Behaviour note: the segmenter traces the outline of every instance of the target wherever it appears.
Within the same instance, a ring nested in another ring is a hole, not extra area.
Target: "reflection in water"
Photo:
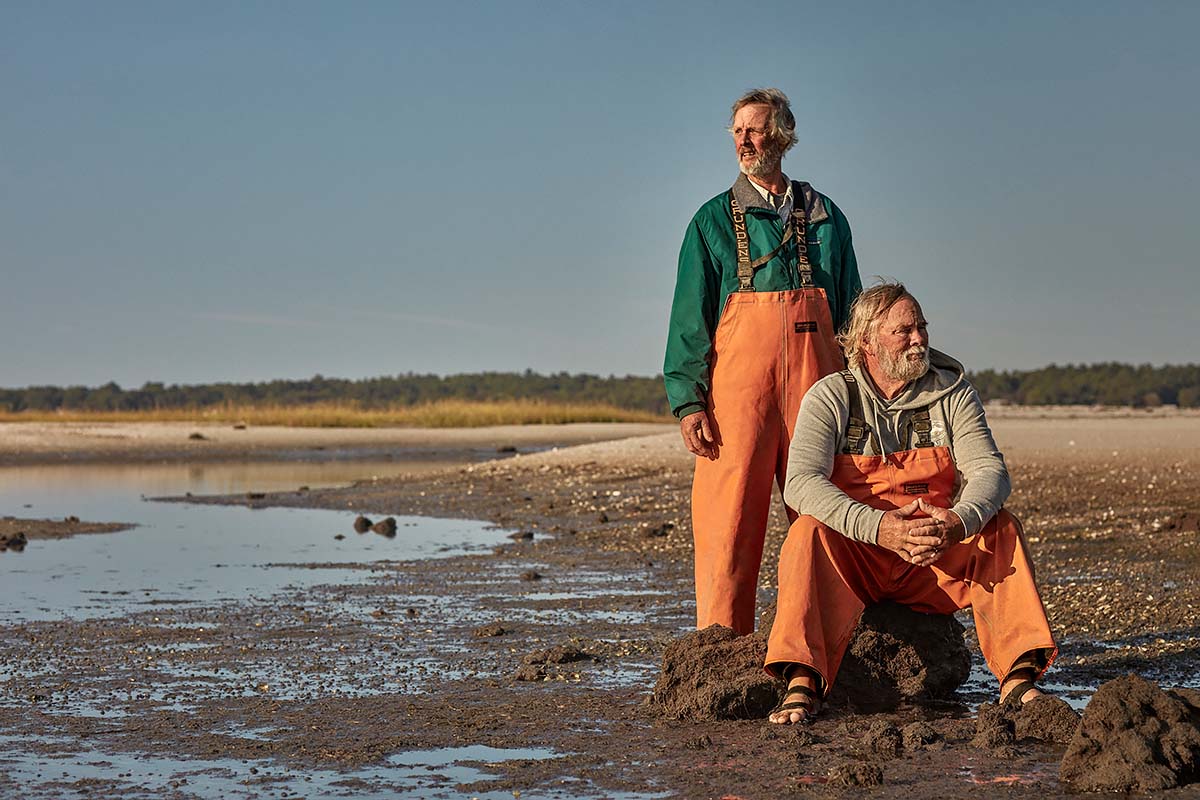
[[[147,502],[143,496],[220,492],[233,493],[334,484],[407,471],[408,463],[386,462],[387,473],[380,463],[65,466],[0,468],[0,514],[33,518],[63,518],[71,514],[90,521],[133,523],[137,527],[115,534],[86,534],[63,540],[33,540],[23,553],[0,553],[0,624],[34,620],[124,615],[161,602],[237,601],[267,597],[282,590],[332,581],[353,582],[361,577],[348,568],[303,570],[267,566],[308,563],[355,564],[452,556],[501,542],[504,534],[475,521],[399,517],[396,538],[353,532],[352,521],[359,510],[258,509]]]
[[[284,491],[306,486],[313,488],[343,485],[356,481],[405,474],[417,474],[466,463],[460,460],[407,462],[389,461],[262,462],[226,462],[184,464],[44,465],[0,468],[0,512],[20,516],[11,508],[52,499],[66,503],[76,495],[110,494],[121,493],[153,497],[191,492],[195,494],[234,494],[249,491]]]

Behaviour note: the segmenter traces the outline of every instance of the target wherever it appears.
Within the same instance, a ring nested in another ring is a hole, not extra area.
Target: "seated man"
[[[989,430],[977,392],[965,379],[962,364],[928,346],[927,323],[916,300],[900,283],[886,283],[864,291],[853,304],[846,332],[840,337],[851,369],[822,378],[804,397],[791,443],[784,496],[801,515],[791,527],[780,556],[778,605],[766,659],[766,671],[789,680],[787,697],[768,718],[775,723],[797,723],[813,717],[833,683],[864,606],[890,599],[922,612],[946,614],[971,606],[983,657],[1001,684],[1000,699],[1025,702],[1041,693],[1033,685],[1057,654],[1018,520],[1000,507],[1011,491],[1007,468]]]

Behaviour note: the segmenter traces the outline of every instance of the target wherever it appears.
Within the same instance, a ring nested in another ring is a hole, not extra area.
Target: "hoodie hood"
[[[882,397],[866,370],[860,367],[853,370],[858,380],[865,418],[878,449],[877,454],[885,456],[911,447],[910,426],[913,411],[925,408],[934,409],[939,401],[965,382],[964,369],[960,362],[937,350],[930,348],[930,367],[926,374],[905,386],[900,393],[890,401]],[[944,443],[946,430],[944,422],[935,424],[935,443]]]

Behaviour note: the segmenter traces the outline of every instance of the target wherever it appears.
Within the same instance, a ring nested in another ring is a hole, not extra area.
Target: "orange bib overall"
[[[790,441],[802,396],[819,378],[843,368],[842,354],[834,339],[830,308],[823,288],[813,287],[773,292],[742,291],[730,294],[714,337],[708,410],[719,452],[717,460],[697,458],[692,493],[692,501],[698,629],[718,622],[743,634],[753,632],[757,587],[773,482],[783,485]]]
[[[947,548],[931,567],[911,566],[894,552],[848,538],[810,516],[799,517],[791,527],[780,556],[778,606],[765,666],[774,675],[785,662],[801,663],[817,671],[829,691],[865,605],[891,599],[920,612],[946,614],[971,606],[981,650],[990,670],[1001,681],[1025,653],[1040,651],[1039,676],[1057,654],[1018,520],[1002,508],[981,532]],[[884,456],[836,455],[831,481],[853,499],[882,510],[894,510],[920,497],[938,507],[951,507],[956,474],[952,456],[947,447],[923,447]]]

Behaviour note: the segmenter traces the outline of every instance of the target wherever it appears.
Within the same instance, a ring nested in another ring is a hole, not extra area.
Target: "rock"
[[[527,570],[529,571],[522,572],[519,577],[521,581],[531,582],[540,580],[542,579],[542,575],[536,571],[532,570]]]
[[[472,635],[479,638],[501,636],[508,632],[500,623],[491,623],[477,627],[472,631]]]
[[[364,516],[360,515],[355,518],[353,525],[353,529],[358,533],[364,533],[371,529],[373,522]]]
[[[390,516],[371,525],[370,530],[376,533],[389,538],[396,536],[397,524],[395,518]]]
[[[669,522],[659,525],[650,527],[645,530],[644,535],[647,538],[658,538],[667,536],[670,531],[674,529],[674,524]]]
[[[578,648],[569,645],[565,646],[560,645],[546,650],[536,651],[527,655],[522,659],[525,664],[541,665],[548,664],[560,664],[592,659],[591,656]]]
[[[828,785],[844,787],[869,787],[878,786],[883,783],[883,770],[878,764],[868,763],[849,763],[831,769],[827,776]]]
[[[518,669],[514,676],[514,680],[520,681],[535,682],[544,681],[546,678],[546,672],[544,666],[529,664],[525,664]]]
[[[908,724],[901,729],[902,743],[905,750],[911,752],[926,749],[937,742],[941,737],[929,723],[919,721]]]
[[[0,551],[7,549],[13,550],[15,552],[22,552],[28,543],[27,537],[24,531],[19,531],[6,538],[0,536]]]
[[[1132,674],[1103,684],[1093,696],[1061,763],[1060,779],[1076,791],[1145,792],[1174,788],[1200,779],[1200,692],[1184,689],[1164,691],[1155,684]]]
[[[668,644],[664,654],[663,667],[649,703],[659,714],[676,719],[706,720],[763,719],[780,698],[782,685],[762,670],[767,641],[760,633],[739,637],[731,628],[715,625],[688,634]]]
[[[514,541],[532,541],[534,538],[534,533],[531,531],[519,531],[511,534],[507,537]]]
[[[610,519],[606,512],[602,512],[598,515],[597,519],[599,523],[609,523]]]
[[[885,720],[878,720],[873,722],[861,741],[861,747],[866,753],[884,758],[894,758],[900,755],[902,748],[902,736],[900,730]]]

